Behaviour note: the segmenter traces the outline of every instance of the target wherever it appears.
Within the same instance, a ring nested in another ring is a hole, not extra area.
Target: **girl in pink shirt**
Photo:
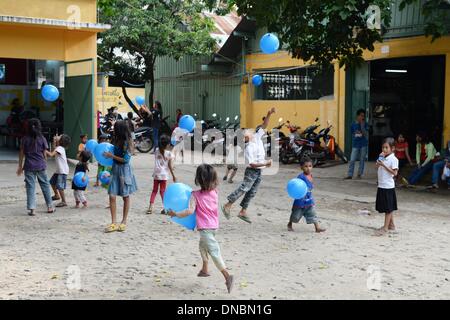
[[[220,247],[215,237],[215,233],[219,226],[218,209],[219,205],[218,200],[218,193],[217,189],[218,182],[217,173],[211,165],[203,164],[196,169],[195,183],[202,189],[192,192],[189,209],[178,213],[171,211],[168,213],[171,217],[176,216],[180,218],[185,217],[196,212],[196,219],[197,229],[200,234],[200,239],[199,248],[203,263],[202,268],[198,274],[199,277],[209,277],[208,268],[208,255],[211,257],[215,265],[221,272],[226,280],[225,284],[229,293],[231,292],[233,285],[233,277],[227,270],[220,251]]]

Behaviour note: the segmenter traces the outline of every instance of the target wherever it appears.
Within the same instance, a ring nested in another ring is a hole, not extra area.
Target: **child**
[[[413,163],[410,157],[409,152],[409,146],[407,141],[402,133],[400,133],[397,138],[397,140],[395,143],[395,155],[396,157],[399,161],[399,170],[403,167],[408,163],[411,166],[413,166]],[[403,177],[399,174],[397,176],[397,181],[401,181],[404,185],[408,185],[408,181]]]
[[[398,172],[399,162],[394,154],[395,146],[395,140],[392,138],[387,138],[383,140],[382,148],[382,152],[376,163],[378,170],[378,187],[376,199],[376,210],[381,213],[385,213],[385,225],[377,230],[376,235],[382,235],[386,233],[390,230],[395,231],[394,219],[393,218],[393,213],[397,208],[397,202],[395,188],[395,183],[394,179]]]
[[[126,121],[120,120],[114,124],[114,136],[113,141],[114,149],[113,153],[107,152],[103,153],[105,157],[113,159],[113,163],[111,180],[108,191],[110,202],[110,209],[112,222],[105,230],[106,233],[117,231],[123,232],[126,228],[126,223],[130,205],[130,195],[136,192],[137,190],[136,180],[130,165],[131,155],[133,148],[133,144],[130,131]],[[123,209],[123,215],[121,224],[117,226],[116,219],[116,196],[121,196],[124,202]]]
[[[200,240],[199,247],[203,263],[202,268],[198,274],[198,277],[207,277],[211,275],[208,272],[208,255],[212,257],[213,262],[223,275],[225,279],[225,284],[229,294],[233,286],[233,277],[227,270],[220,251],[220,247],[215,237],[215,233],[219,227],[218,206],[218,192],[216,188],[218,184],[217,173],[211,165],[203,164],[196,169],[195,184],[200,186],[200,190],[192,192],[189,209],[178,213],[169,210],[169,215],[172,217],[176,216],[181,218],[187,216],[196,212],[196,219],[197,229],[200,234]]]
[[[84,134],[80,135],[80,143],[78,147],[77,158],[78,158],[81,152],[85,150],[85,146],[88,140],[88,136],[87,134]]]
[[[315,204],[314,199],[312,195],[313,183],[312,171],[313,167],[312,160],[308,158],[304,158],[301,163],[301,168],[303,172],[297,177],[305,182],[308,188],[307,194],[304,198],[300,199],[296,199],[293,204],[290,219],[288,225],[287,224],[288,231],[294,231],[292,227],[292,223],[298,223],[302,217],[305,217],[306,223],[309,224],[314,224],[315,228],[315,232],[319,233],[327,230],[322,228],[321,228],[318,221],[316,213],[314,209]]]
[[[50,183],[54,192],[54,196],[51,199],[55,201],[60,200],[62,201],[55,206],[58,207],[66,207],[67,205],[64,191],[66,188],[67,175],[69,174],[69,167],[67,161],[66,152],[66,148],[70,145],[71,139],[68,135],[62,133],[62,135],[54,137],[54,144],[57,146],[53,152],[46,151],[47,156],[51,157],[55,157],[56,161],[56,171],[50,179]]]
[[[94,185],[96,187],[100,186],[100,174],[105,171],[109,172],[110,174],[112,171],[112,167],[108,166],[109,167],[103,166],[99,163],[98,162],[96,181]],[[109,135],[105,134],[101,134],[98,140],[98,143],[109,142]],[[103,184],[102,182],[102,187],[108,190],[109,184]]]
[[[227,181],[227,178],[229,183],[233,183],[233,179],[237,172],[238,168],[235,164],[228,164],[227,167],[225,174],[225,176],[223,178],[224,181]],[[231,171],[231,174],[228,179],[228,176]]]
[[[78,173],[79,172],[83,172],[85,173],[89,171],[88,166],[88,162],[91,158],[91,154],[87,151],[83,150],[78,157],[79,161],[75,168],[75,170],[74,174]],[[74,196],[76,203],[75,209],[80,207],[80,202],[83,206],[83,208],[87,208],[87,201],[84,192],[86,189],[86,187],[80,187],[76,186],[74,182],[72,182],[72,188],[74,191]]]
[[[26,135],[22,138],[21,143],[19,157],[19,163],[17,171],[17,175],[20,176],[24,171],[25,177],[27,200],[27,210],[29,210],[28,216],[35,216],[34,212],[36,208],[35,182],[37,178],[46,202],[48,213],[54,213],[55,211],[51,195],[50,186],[47,176],[46,168],[47,166],[45,154],[48,147],[47,141],[43,136],[41,132],[41,122],[37,119],[30,119],[27,124],[27,128]],[[23,165],[24,160],[25,160],[25,164]]]
[[[155,153],[155,161],[153,177],[154,179],[153,188],[150,199],[150,204],[146,214],[152,214],[154,202],[159,188],[161,199],[163,201],[169,175],[169,170],[174,182],[176,182],[176,178],[174,174],[173,167],[173,160],[174,158],[171,152],[167,150],[170,146],[170,137],[166,135],[162,135],[159,142],[159,146]],[[165,214],[164,208],[161,212],[161,214]]]
[[[265,156],[266,154],[262,138],[265,134],[265,129],[269,122],[271,115],[275,113],[275,108],[271,108],[267,114],[262,125],[257,130],[255,134],[247,130],[244,135],[245,143],[245,158],[248,165],[244,174],[244,180],[237,189],[228,196],[228,202],[222,206],[222,211],[226,218],[230,220],[231,209],[232,205],[242,196],[244,195],[244,197],[240,204],[241,208],[238,218],[248,223],[252,223],[247,214],[247,209],[251,199],[256,195],[261,179],[262,169],[272,165],[272,160],[265,160]]]

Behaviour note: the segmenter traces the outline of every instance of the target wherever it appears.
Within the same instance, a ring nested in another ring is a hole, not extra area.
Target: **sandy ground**
[[[374,165],[369,164],[369,172],[363,180],[342,181],[346,169],[343,165],[315,169],[317,211],[326,233],[314,234],[312,226],[301,223],[295,226],[295,232],[286,232],[291,203],[284,189],[287,181],[299,172],[297,165],[282,167],[277,175],[266,176],[249,210],[254,223],[250,225],[234,217],[229,221],[221,217],[221,227],[217,236],[225,260],[236,280],[234,291],[228,296],[221,276],[211,262],[211,278],[196,278],[201,262],[198,250],[198,234],[170,222],[167,216],[145,214],[152,182],[153,156],[140,154],[132,161],[140,190],[133,198],[128,227],[125,233],[103,234],[103,229],[110,220],[105,189],[91,187],[87,194],[90,206],[89,210],[59,209],[55,215],[46,215],[42,194],[38,195],[38,216],[27,217],[23,179],[15,177],[15,164],[0,164],[0,263],[2,274],[0,278],[0,299],[260,299],[450,299],[450,293],[450,193],[431,194],[423,191],[398,190],[399,210],[396,219],[398,233],[383,237],[373,237],[374,228],[381,226],[384,217],[374,212],[376,186]],[[179,181],[193,185],[194,166],[177,165],[176,171]],[[239,170],[235,184],[222,183],[220,188],[221,203],[242,178],[243,170]],[[73,204],[73,193],[69,190],[69,202]],[[160,209],[161,201],[157,198],[156,208]],[[224,167],[217,167],[221,177]],[[54,166],[50,162],[49,175]]]

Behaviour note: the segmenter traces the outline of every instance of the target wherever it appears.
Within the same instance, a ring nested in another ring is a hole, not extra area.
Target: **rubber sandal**
[[[52,200],[55,201],[57,201],[61,199],[61,198],[56,196],[52,196]]]
[[[65,203],[61,202],[57,204],[56,207],[58,208],[67,207],[67,203]]]
[[[201,271],[196,275],[199,277],[208,277],[211,275],[208,273],[206,273],[202,271]]]
[[[229,294],[230,292],[231,294],[231,292],[233,288],[234,283],[234,279],[233,275],[230,275],[226,280],[226,282],[225,283]]]
[[[230,211],[229,209],[225,209],[225,205],[221,206],[221,208],[222,212],[227,220],[231,219],[230,218]]]
[[[118,226],[115,224],[111,224],[107,226],[104,231],[106,233],[110,233],[118,230]]]
[[[246,216],[240,215],[238,215],[238,219],[239,218],[244,221],[251,224],[252,223],[250,219]]]
[[[118,230],[116,231],[123,232],[126,230],[126,225],[125,224],[121,224],[118,226]]]
[[[153,209],[152,208],[148,208],[146,212],[146,214],[152,214],[153,213]]]
[[[52,214],[56,212],[56,208],[52,208],[51,210],[50,207],[47,211],[48,214]]]
[[[28,213],[29,216],[35,216],[34,210],[30,210]]]

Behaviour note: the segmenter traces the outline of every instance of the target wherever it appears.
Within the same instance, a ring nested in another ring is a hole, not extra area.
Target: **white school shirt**
[[[391,189],[395,188],[395,185],[394,176],[383,167],[379,166],[381,167],[378,167],[378,187],[384,189]],[[393,170],[398,169],[399,167],[399,162],[398,160],[392,152],[391,154],[384,159],[383,162],[386,166],[387,167]]]
[[[67,161],[66,153],[65,148],[61,147],[63,146],[57,146],[55,150],[57,153],[55,159],[56,157],[56,173],[59,174],[63,174],[68,175],[69,173],[69,167]]]
[[[169,151],[165,149],[164,156],[163,156],[159,150],[160,149],[156,149],[155,154],[155,163],[153,176],[155,180],[168,180],[169,178],[169,161],[174,158],[173,154]]]
[[[262,139],[262,138],[265,134],[265,133],[264,129],[260,128],[254,135],[252,139],[248,142],[245,148],[245,158],[248,165],[252,164],[260,164],[265,163],[265,152],[264,145]]]

